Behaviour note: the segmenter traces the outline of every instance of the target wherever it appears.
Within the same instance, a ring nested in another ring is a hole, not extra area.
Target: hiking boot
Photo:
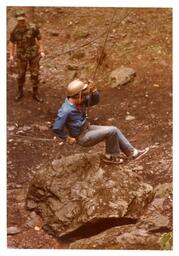
[[[33,99],[39,102],[43,102],[43,100],[40,96],[38,92],[38,88],[36,87],[34,87],[33,90]]]
[[[103,162],[111,164],[120,164],[124,163],[124,159],[122,157],[113,155],[104,155],[102,159]]]
[[[33,99],[39,102],[43,102],[43,99],[36,93],[37,94],[33,94]]]
[[[137,150],[137,152],[134,156],[133,154],[133,159],[136,160],[140,159],[141,158],[149,151],[149,147],[148,147],[143,150]]]
[[[18,95],[16,95],[14,100],[17,102],[24,96],[23,94],[23,90],[19,90],[17,94]]]

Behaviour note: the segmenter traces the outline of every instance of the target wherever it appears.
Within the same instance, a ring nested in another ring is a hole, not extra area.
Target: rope
[[[106,43],[108,38],[109,34],[112,24],[113,21],[117,11],[117,9],[115,9],[112,16],[110,24],[108,28],[107,32],[103,45],[102,50],[100,55],[99,60],[97,63],[96,68],[93,75],[92,81],[94,81],[96,75],[100,62],[100,60],[103,54]]]
[[[70,53],[74,51],[89,45],[96,41],[106,34],[106,33],[110,33],[107,31],[109,31],[109,27],[108,29],[96,37],[92,39],[92,40],[80,45],[72,47],[72,48],[60,53],[56,53],[55,56],[58,56],[55,58],[57,58],[62,55],[64,55],[68,53]],[[129,11],[119,22],[117,25],[119,25],[132,11]],[[116,9],[115,11],[117,11]],[[48,56],[50,56],[49,54]]]
[[[92,81],[94,81],[95,78],[97,73],[98,68],[100,64],[100,60],[103,54],[105,47],[109,34],[113,21],[117,11],[117,9],[114,9],[114,10],[111,20],[110,24],[108,28],[106,37],[105,38],[101,53],[100,54],[99,61],[98,61],[94,72],[93,75]],[[118,25],[125,19],[127,18],[125,17],[128,17],[131,12],[132,14],[132,10],[126,13],[128,14],[125,15],[119,20]],[[88,101],[87,112],[87,119],[89,116],[89,103]]]
[[[43,138],[31,136],[25,135],[11,135],[8,137],[15,137],[20,138],[25,140],[29,140],[42,141],[46,141],[44,142],[51,141],[52,142],[53,140],[53,142],[58,140],[56,138],[56,137],[53,139]]]
[[[112,24],[113,21],[117,11],[117,9],[114,9],[114,10],[111,20],[110,24],[108,28],[107,32],[103,45],[100,55],[99,60],[97,63],[96,68],[93,75],[92,80],[93,82],[94,80],[96,75],[100,62],[100,60],[104,51],[105,46],[108,38],[109,34]],[[88,119],[89,117],[89,106],[90,108],[89,103],[89,99],[88,102],[86,114],[86,118]]]
[[[117,11],[117,9],[115,9],[112,17],[111,22],[108,28],[107,34],[103,45],[101,53],[99,59],[100,59],[104,51],[105,47],[109,34],[112,24],[113,21]],[[128,11],[126,15],[125,15],[119,20],[118,25],[129,16],[129,14],[133,12],[131,9],[130,11]],[[94,81],[94,80],[96,76],[97,71],[99,66],[99,62],[101,61],[98,61],[96,68],[94,72],[92,81]]]

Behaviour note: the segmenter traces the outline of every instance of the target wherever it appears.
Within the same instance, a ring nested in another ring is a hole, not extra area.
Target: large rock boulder
[[[172,183],[166,183],[164,184],[160,184],[154,189],[155,195],[154,199],[146,208],[136,224],[113,227],[101,233],[89,238],[76,241],[70,244],[70,249],[131,249],[135,249],[159,250],[163,248],[168,248],[172,247],[172,242],[168,243],[168,247],[164,247],[163,244],[167,245],[168,241],[162,237],[167,236],[171,237],[172,225]]]
[[[126,67],[120,67],[122,68],[118,68],[112,71],[110,75],[110,84],[112,88],[113,88],[126,84],[131,81],[133,80],[136,75],[136,73],[134,69]]]
[[[141,216],[146,206],[153,198],[154,194],[152,186],[142,182],[140,177],[128,169],[127,165],[112,166],[101,163],[99,154],[76,154],[68,157],[64,157],[59,160],[55,160],[52,164],[39,172],[33,179],[30,184],[27,199],[27,207],[40,213],[44,221],[44,227],[58,238],[68,234],[89,223],[93,223],[103,219],[123,218],[136,220]]]

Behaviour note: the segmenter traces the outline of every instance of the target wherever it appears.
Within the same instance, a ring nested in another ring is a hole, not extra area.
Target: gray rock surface
[[[99,154],[76,154],[68,157],[64,157],[59,160],[53,161],[52,165],[40,171],[34,177],[30,185],[27,197],[27,207],[31,210],[39,212],[43,219],[45,228],[57,237],[60,237],[69,233],[88,223],[96,222],[102,219],[111,218],[123,218],[138,219],[142,214],[145,208],[152,199],[154,195],[152,186],[142,182],[140,176],[129,170],[127,166],[123,165],[117,166],[105,165],[101,163]]]
[[[140,220],[138,226],[143,227],[144,227],[151,232],[160,231],[158,232],[163,232],[163,230],[167,232],[172,230],[172,224],[173,226],[172,219],[172,184],[170,183],[166,183],[164,184],[160,184],[158,185],[154,188],[155,194],[154,200],[148,206],[145,210],[143,214],[140,218]]]
[[[70,249],[122,249],[135,250],[139,249],[146,250],[159,250],[160,248],[160,234],[156,233],[157,234],[151,234],[147,232],[147,230],[141,228],[137,228],[136,226],[132,224],[133,225],[128,225],[116,227],[109,229],[102,233],[98,235],[94,236],[90,238],[84,239],[79,240],[70,244]]]
[[[7,230],[7,235],[15,235],[21,232],[21,229],[15,226],[10,226],[12,227],[8,227]]]
[[[139,218],[136,224],[120,226],[109,229],[100,234],[94,236],[90,238],[78,240],[70,244],[70,249],[133,249],[137,249],[158,250],[162,248],[162,237],[165,233],[166,236],[172,229],[172,203],[168,201],[168,197],[170,197],[172,193],[172,183],[166,183],[164,184],[160,184],[153,190],[156,192],[154,200],[148,205],[144,211],[143,215]],[[167,209],[166,206],[166,201],[167,203]]]
[[[134,79],[134,78],[136,74],[136,71],[135,73],[134,69],[126,67],[120,67],[122,68],[118,68],[112,71],[110,75],[110,84],[112,88],[114,88],[125,84],[129,82]]]

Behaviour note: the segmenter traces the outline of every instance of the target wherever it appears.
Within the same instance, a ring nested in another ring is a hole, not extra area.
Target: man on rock
[[[127,139],[117,127],[111,126],[89,125],[86,115],[86,109],[91,106],[98,104],[99,100],[99,93],[96,87],[93,83],[86,84],[78,79],[76,79],[67,85],[67,97],[65,101],[58,111],[57,117],[53,125],[53,129],[54,133],[71,145],[76,143],[84,147],[89,147],[94,145],[102,141],[105,141],[106,148],[105,149],[105,154],[103,158],[103,162],[118,164],[122,163],[125,159],[121,158],[121,153],[127,157],[134,159],[138,159],[145,155],[148,152],[149,148],[145,148],[144,150],[139,150],[133,147]]]

